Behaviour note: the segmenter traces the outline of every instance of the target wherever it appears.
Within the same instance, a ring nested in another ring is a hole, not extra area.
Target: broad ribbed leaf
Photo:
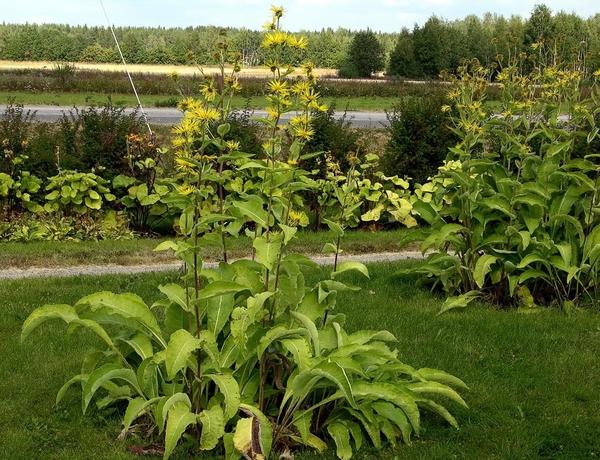
[[[21,341],[24,341],[33,330],[46,321],[52,319],[61,319],[68,324],[80,317],[72,306],[64,304],[57,304],[55,305],[46,305],[36,309],[30,314],[23,324],[21,335]]]
[[[200,449],[205,450],[211,450],[215,448],[222,437],[225,433],[225,422],[222,408],[218,405],[214,405],[212,408],[202,411],[197,417],[198,422],[202,424],[202,429],[200,443]]]
[[[426,399],[422,399],[418,401],[419,406],[423,406],[442,417],[444,419],[453,427],[457,429],[459,428],[458,423],[455,418],[451,415],[449,411],[441,405],[431,400]]]
[[[216,337],[227,323],[234,307],[234,296],[230,294],[218,296],[208,299],[207,308],[207,327]]]
[[[238,293],[249,289],[247,287],[237,283],[230,281],[218,280],[212,282],[201,289],[199,297],[201,299],[209,299],[214,297]]]
[[[165,443],[165,449],[163,459],[166,460],[169,458],[183,434],[189,426],[196,423],[196,415],[190,411],[190,409],[186,404],[180,403],[176,403],[169,410],[166,424]]]
[[[139,296],[131,293],[117,294],[111,292],[103,291],[92,294],[81,299],[77,302],[76,306],[89,305],[93,311],[103,308],[107,309],[112,313],[123,317],[135,320],[144,326],[154,334],[157,338],[161,339],[161,331],[156,319],[150,309]]]
[[[272,271],[280,253],[281,249],[281,238],[272,237],[268,242],[266,236],[254,238],[253,245],[255,252],[255,260],[271,271]]]
[[[338,458],[342,460],[349,460],[352,456],[352,448],[350,444],[350,434],[348,428],[343,424],[339,422],[334,422],[327,425],[327,430],[333,439],[336,445],[336,453]]]
[[[234,201],[233,206],[239,210],[243,215],[260,226],[264,228],[268,227],[269,217],[267,211],[263,209],[263,201],[259,197],[255,196],[251,196],[245,201]]]
[[[365,265],[359,262],[353,261],[346,261],[339,264],[336,271],[331,274],[332,278],[334,278],[345,272],[350,271],[357,271],[363,275],[367,278],[369,278],[369,274],[368,269]]]
[[[142,333],[138,333],[129,339],[123,339],[123,342],[127,343],[142,359],[147,359],[153,355],[153,348],[152,343],[148,336]]]
[[[164,294],[165,294],[170,301],[180,306],[183,310],[190,311],[189,301],[184,288],[174,283],[159,286],[159,290]]]
[[[268,331],[261,339],[259,345],[256,350],[259,358],[262,356],[265,351],[272,343],[285,338],[290,338],[306,336],[308,331],[304,328],[289,329],[284,326],[276,326]]]
[[[381,400],[390,402],[402,409],[410,422],[414,430],[418,435],[420,427],[420,416],[418,407],[414,396],[409,392],[398,387],[391,383],[373,383],[361,381],[356,381],[353,386],[353,391],[356,398],[365,398],[373,400]]]
[[[483,254],[477,261],[474,270],[473,274],[473,278],[478,287],[481,288],[485,285],[485,278],[487,274],[491,271],[491,266],[497,261],[497,257],[489,254]]]
[[[139,387],[136,374],[133,370],[120,367],[115,364],[107,364],[95,370],[90,374],[84,386],[82,394],[82,411],[85,413],[96,391],[106,383],[115,380],[125,381],[133,389],[139,394],[143,395],[142,391]]]
[[[438,382],[431,381],[429,382],[419,382],[407,384],[407,388],[417,394],[434,394],[446,397],[466,408],[468,407],[466,403],[460,395],[455,390],[448,386]]]
[[[187,367],[187,362],[193,352],[201,347],[201,340],[191,335],[191,333],[184,329],[180,329],[172,334],[166,349],[165,362],[165,366],[167,371],[167,375],[170,380],[174,379],[178,372]]]
[[[130,399],[130,400],[124,415],[122,424],[123,424],[122,434],[126,432],[134,421],[146,412],[147,408],[151,405],[156,403],[160,398],[154,398],[149,400],[139,397]]]
[[[240,401],[241,399],[239,386],[237,381],[232,375],[224,374],[209,374],[204,377],[211,379],[218,387],[224,398],[225,407],[224,412],[225,422],[229,421],[234,416],[235,416],[240,406]]]
[[[314,322],[310,318],[303,314],[293,310],[290,314],[293,318],[300,322],[307,330],[313,345],[314,352],[314,356],[318,357],[321,353],[320,348],[319,333]]]
[[[468,304],[474,300],[480,295],[479,291],[473,290],[458,296],[448,297],[444,302],[438,314],[441,314],[447,311],[457,308],[465,308]]]
[[[396,425],[400,430],[404,442],[409,445],[411,444],[411,439],[412,427],[404,411],[392,403],[383,401],[377,401],[372,404],[373,408],[379,415],[388,419]]]

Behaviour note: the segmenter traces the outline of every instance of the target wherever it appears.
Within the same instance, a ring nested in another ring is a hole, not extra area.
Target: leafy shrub
[[[180,221],[181,239],[162,243],[157,249],[173,250],[186,267],[180,283],[158,286],[163,295],[151,308],[137,295],[100,292],[82,298],[74,305],[46,305],[34,311],[24,322],[21,338],[26,339],[42,322],[60,318],[72,328],[84,327],[99,336],[103,345],[86,356],[81,371],[58,390],[59,403],[70,386],[80,386],[84,413],[95,403],[97,408],[124,407],[123,437],[142,426],[152,442],[164,442],[164,459],[170,458],[182,438],[196,455],[199,449],[221,457],[265,459],[303,445],[323,452],[328,439],[335,441],[338,458],[347,459],[366,442],[378,448],[383,446],[382,434],[392,446],[419,433],[422,408],[438,414],[454,427],[458,423],[436,397],[444,397],[464,406],[464,401],[453,387],[465,389],[463,381],[442,371],[412,368],[398,360],[398,352],[389,346],[396,339],[387,331],[345,331],[343,315],[334,312],[338,292],[356,290],[344,282],[344,274],[353,271],[368,277],[367,267],[350,261],[336,266],[335,272],[317,274],[319,280],[311,284],[305,274],[319,269],[307,258],[285,250],[297,231],[303,202],[297,194],[316,185],[297,164],[311,154],[302,153],[310,136],[310,113],[320,108],[310,65],[302,81],[287,82],[285,50],[303,48],[304,42],[278,30],[282,9],[273,7],[273,19],[263,43],[272,52],[274,72],[269,89],[269,112],[261,157],[251,158],[223,138],[228,134],[227,110],[219,110],[221,101],[237,91],[236,65],[221,89],[205,100],[185,101],[183,122],[176,129],[175,156],[185,183],[178,191],[183,211]],[[215,270],[202,267],[202,248],[227,232],[235,236],[245,229],[253,237],[254,259],[222,263]],[[248,171],[253,181],[214,201],[209,192],[224,182],[215,171],[221,162],[230,162],[228,170]],[[222,65],[239,59],[220,46]],[[297,114],[286,124],[282,124],[282,115],[293,110]],[[206,154],[208,146],[217,147],[217,153]],[[221,121],[216,130],[209,129],[214,121]]]
[[[450,118],[443,110],[447,101],[442,97],[432,94],[426,97],[403,97],[395,108],[387,114],[389,139],[382,160],[382,168],[385,173],[391,175],[402,175],[412,178],[417,182],[422,183],[435,173],[446,157],[449,148],[456,143],[456,135],[451,131]]]
[[[5,222],[0,222],[0,240],[16,242],[49,241],[114,240],[131,239],[135,236],[130,230],[125,216],[114,211],[110,211],[96,216],[61,216],[54,213],[39,215],[24,214]]]
[[[131,134],[140,134],[146,132],[146,127],[140,115],[136,112],[126,113],[124,108],[114,106],[110,101],[102,107],[91,107],[81,110],[76,109],[63,116],[60,125],[62,140],[62,154],[61,158],[70,157],[75,169],[82,170],[90,170],[95,169],[102,172],[108,180],[121,173],[126,174],[129,169],[127,157],[127,136]]]
[[[446,166],[441,168],[433,192],[433,202],[445,202],[444,206],[435,207],[422,200],[414,204],[416,210],[433,228],[422,244],[422,251],[433,250],[426,264],[416,269],[444,288],[448,294],[461,294],[449,299],[444,308],[463,307],[476,297],[484,295],[500,303],[529,308],[539,305],[560,305],[569,311],[575,303],[594,299],[598,283],[598,257],[600,246],[600,229],[598,188],[600,177],[597,153],[580,158],[574,147],[581,136],[590,144],[598,134],[594,116],[598,89],[594,86],[592,98],[580,100],[581,73],[549,68],[524,77],[516,68],[508,67],[498,75],[504,95],[501,109],[492,112],[485,107],[483,93],[487,76],[483,69],[464,70],[450,95],[456,106],[455,129],[461,141],[451,149]]]
[[[104,202],[109,202],[114,201],[116,197],[110,192],[108,181],[93,173],[85,173],[73,171],[62,171],[56,176],[49,178],[48,183],[45,188],[46,192],[44,208],[47,212],[56,212],[60,211],[68,215],[73,213],[80,214],[84,214],[94,211],[99,211],[102,207]]]

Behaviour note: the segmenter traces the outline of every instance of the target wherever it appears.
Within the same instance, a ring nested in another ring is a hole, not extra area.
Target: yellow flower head
[[[272,48],[276,46],[286,44],[288,41],[288,34],[284,32],[278,30],[274,30],[266,33],[261,46],[264,48]]]
[[[178,193],[179,193],[184,196],[186,196],[192,193],[194,189],[188,184],[183,184],[185,185],[178,186],[177,189]]]
[[[289,35],[287,41],[287,43],[290,47],[303,50],[307,48],[308,44],[308,42],[306,38],[302,36],[298,37],[293,36]]]
[[[194,109],[190,114],[192,120],[196,120],[199,122],[204,124],[219,120],[220,114],[218,110],[214,108],[210,107],[205,107],[201,106]]]
[[[236,151],[240,149],[240,142],[230,140],[225,142],[225,146],[227,150],[232,151]]]
[[[280,6],[273,6],[272,5],[271,10],[272,13],[275,18],[280,18],[283,16],[284,12],[284,8]]]
[[[179,157],[175,159],[176,164],[178,169],[183,170],[187,170],[192,169],[195,165],[187,160],[185,157]]]
[[[299,127],[294,129],[294,135],[299,138],[305,140],[309,140],[313,137],[314,133],[314,130],[309,127]]]
[[[287,96],[289,93],[288,83],[286,81],[278,80],[273,80],[268,83],[269,89],[272,93],[282,96]]]

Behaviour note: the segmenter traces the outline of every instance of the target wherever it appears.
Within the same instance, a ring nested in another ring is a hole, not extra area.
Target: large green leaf
[[[391,383],[385,383],[358,381],[354,383],[353,389],[355,397],[360,399],[365,398],[372,400],[381,400],[390,402],[402,409],[407,417],[415,433],[419,434],[420,424],[420,416],[418,407],[416,402],[416,398],[409,392]]]
[[[473,273],[473,278],[475,282],[479,288],[483,288],[485,282],[485,278],[487,274],[491,271],[491,266],[497,261],[497,257],[489,254],[485,254],[477,259]]]
[[[202,411],[197,417],[198,422],[202,424],[202,429],[200,443],[200,448],[203,450],[213,450],[225,433],[225,421],[222,408],[218,405],[215,405],[209,409]]]
[[[331,276],[334,278],[339,275],[345,272],[351,271],[355,271],[360,273],[369,279],[369,274],[368,269],[365,265],[359,262],[353,261],[346,261],[339,264],[335,272],[332,272]]]
[[[352,456],[353,452],[350,443],[350,433],[347,427],[343,424],[339,422],[334,422],[327,425],[327,429],[329,433],[333,439],[336,445],[336,453],[338,458],[342,460],[349,460]]]
[[[263,209],[263,202],[258,196],[251,196],[245,201],[234,201],[233,206],[239,210],[243,215],[260,226],[264,228],[268,227],[269,220],[269,216],[266,210]]]
[[[256,260],[270,271],[272,271],[281,251],[281,245],[282,243],[281,238],[271,237],[268,242],[266,235],[254,239],[253,244]]]
[[[167,418],[165,438],[165,449],[163,459],[166,460],[170,457],[181,437],[186,430],[191,425],[196,424],[196,415],[190,411],[190,409],[186,404],[180,403],[176,403],[169,410]]]
[[[208,284],[200,290],[199,298],[204,300],[219,296],[222,296],[230,294],[235,294],[243,291],[247,291],[249,289],[247,287],[232,281],[217,280],[212,282]]]
[[[119,294],[103,291],[86,296],[77,302],[76,306],[82,306],[89,305],[92,311],[102,308],[109,310],[113,314],[137,321],[148,329],[160,341],[162,341],[161,331],[156,319],[149,307],[145,303],[142,298],[135,294],[129,293]]]
[[[216,337],[227,323],[234,307],[234,297],[231,293],[227,295],[221,295],[208,299],[207,308],[207,327]]]
[[[120,380],[125,382],[140,395],[144,395],[138,384],[137,377],[133,370],[121,367],[115,364],[109,363],[93,371],[89,376],[84,385],[82,393],[82,410],[84,414],[96,391],[109,381],[116,380]]]
[[[191,335],[191,333],[184,329],[180,329],[172,334],[166,349],[165,360],[165,366],[167,371],[167,375],[170,380],[173,380],[178,372],[186,368],[188,359],[189,359],[194,351],[200,349],[202,344],[201,340]]]
[[[174,283],[159,286],[159,290],[166,295],[169,300],[180,306],[183,310],[190,311],[189,300],[188,296],[184,288]]]
[[[305,315],[301,313],[293,310],[290,314],[293,318],[300,322],[307,330],[313,345],[314,352],[314,356],[320,356],[321,352],[320,348],[319,333],[314,322],[310,318]]]
[[[123,418],[122,424],[123,426],[122,433],[126,433],[129,428],[134,421],[146,412],[149,406],[156,403],[161,398],[155,398],[148,400],[144,398],[140,397],[136,397],[129,400],[129,402]]]
[[[240,402],[241,400],[239,384],[233,376],[228,374],[209,374],[204,377],[211,379],[216,384],[224,398],[225,407],[224,412],[224,416],[225,422],[229,421],[234,416],[235,416],[240,406]]]
[[[457,308],[465,308],[474,300],[480,295],[480,291],[473,290],[457,296],[448,297],[444,302],[438,314],[441,314],[450,310]]]
[[[404,411],[392,403],[384,401],[374,401],[372,404],[374,410],[381,416],[386,418],[395,424],[401,431],[403,440],[407,444],[411,445],[411,439],[412,427]]]
[[[72,306],[64,304],[57,304],[55,305],[46,305],[36,309],[26,319],[23,324],[21,335],[21,341],[24,341],[33,330],[46,321],[52,319],[61,319],[68,324],[75,320],[80,319],[76,311]]]

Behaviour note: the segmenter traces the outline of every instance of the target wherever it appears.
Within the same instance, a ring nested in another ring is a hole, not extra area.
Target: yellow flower
[[[206,101],[210,102],[214,100],[217,94],[217,92],[214,86],[214,83],[211,79],[209,82],[205,84],[200,86],[200,91],[202,95],[205,99]]]
[[[232,151],[236,151],[240,149],[240,142],[236,141],[232,141],[230,140],[225,142],[225,146],[227,150]]]
[[[261,46],[265,48],[270,48],[287,43],[288,39],[288,34],[284,32],[278,30],[274,30],[266,33],[263,39],[262,45]]]
[[[452,108],[448,105],[444,105],[441,107],[441,111],[445,113],[450,111],[451,109]]]
[[[293,36],[289,35],[287,40],[287,44],[291,47],[297,49],[306,49],[308,45],[308,42],[306,38],[302,36],[298,37]]]
[[[194,189],[189,184],[185,184],[180,186],[179,187],[178,185],[177,190],[181,195],[186,196],[192,193]]]
[[[196,120],[202,123],[207,123],[219,120],[220,114],[218,110],[214,108],[210,107],[205,107],[201,106],[194,109],[190,114],[193,120]]]
[[[183,157],[179,157],[175,159],[178,169],[184,170],[193,168],[195,165],[187,160]]]
[[[309,127],[299,127],[294,129],[294,135],[300,139],[309,140],[313,137],[314,133],[314,130]]]
[[[271,9],[271,11],[274,17],[279,18],[280,18],[283,16],[284,12],[284,8],[280,6],[272,6]]]
[[[287,96],[289,93],[288,85],[286,81],[278,80],[273,80],[268,83],[269,88],[272,93],[277,94],[283,96]]]

